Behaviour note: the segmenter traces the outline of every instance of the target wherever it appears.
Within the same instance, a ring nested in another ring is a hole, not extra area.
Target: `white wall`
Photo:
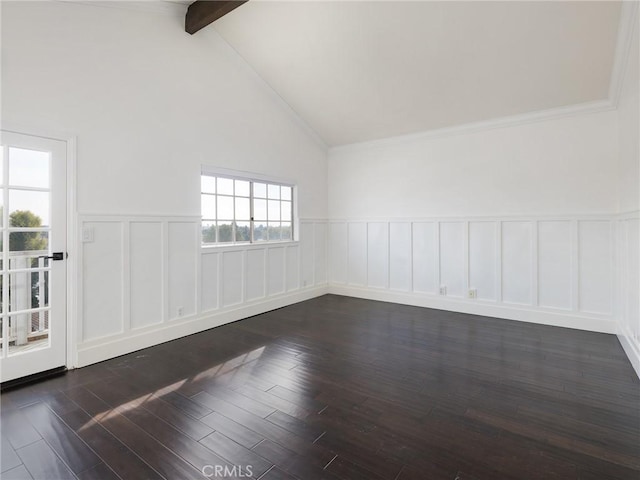
[[[636,15],[634,34],[632,40],[618,107],[620,154],[618,168],[619,209],[622,214],[617,220],[617,239],[618,263],[616,290],[617,294],[616,301],[617,310],[616,315],[619,320],[619,338],[640,377],[640,119],[640,78],[639,71],[640,57],[638,19]]]
[[[184,33],[184,16],[131,10],[114,1],[112,7],[58,2],[2,2],[2,127],[34,134],[54,132],[77,136],[77,229],[93,228],[94,241],[86,244],[70,238],[70,249],[77,254],[80,269],[70,288],[77,290],[79,366],[322,293],[324,259],[323,226],[307,219],[326,217],[326,152],[290,110],[210,27],[193,36]],[[200,169],[202,164],[269,175],[293,181],[299,186],[298,213],[302,221],[300,242],[277,247],[200,252],[198,226],[200,211]]]
[[[534,215],[613,213],[617,211],[617,172],[612,166],[617,159],[617,116],[615,110],[526,124],[512,127],[489,129],[474,133],[441,137],[419,136],[331,149],[329,157],[329,217],[336,218],[400,217],[406,219],[435,216]]]
[[[613,333],[617,330],[613,310],[614,244],[614,221],[618,205],[616,168],[618,145],[617,113],[613,110],[445,136],[428,134],[332,149],[329,156],[330,278],[332,292],[444,309]],[[469,290],[476,290],[478,298],[469,298]]]

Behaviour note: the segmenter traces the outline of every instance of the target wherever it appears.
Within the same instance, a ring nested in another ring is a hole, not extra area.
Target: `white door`
[[[66,234],[67,230],[66,205],[66,142],[3,131],[0,136],[1,149],[0,190],[0,278],[1,288],[0,317],[1,326],[0,367],[0,381],[4,382],[66,365]]]

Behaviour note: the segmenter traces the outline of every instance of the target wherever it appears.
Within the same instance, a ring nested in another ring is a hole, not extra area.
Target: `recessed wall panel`
[[[571,237],[571,223],[567,221],[540,221],[538,225],[538,304],[542,307],[571,310],[572,306],[572,260]]]
[[[476,289],[478,299],[489,300],[496,300],[497,296],[496,287],[497,249],[496,245],[497,239],[497,226],[495,222],[469,222],[469,288]]]
[[[465,222],[442,222],[440,225],[440,261],[441,275],[440,284],[446,286],[447,296],[466,296],[465,271],[465,235],[464,230],[465,226]]]
[[[327,225],[323,223],[315,223],[315,244],[314,249],[315,253],[314,274],[314,280],[316,285],[327,283]]]
[[[367,224],[367,279],[369,287],[380,288],[388,288],[389,247],[389,236],[388,223],[376,222]]]
[[[300,227],[300,244],[301,248],[300,252],[301,270],[301,278],[302,286],[305,287],[310,286],[314,284],[314,271],[315,255],[314,246],[315,240],[314,223],[303,223]]]
[[[246,251],[246,260],[247,264],[246,273],[246,290],[245,299],[248,301],[259,299],[265,296],[265,261],[266,249],[251,249]]]
[[[284,277],[285,269],[284,259],[285,259],[284,247],[274,247],[268,249],[267,253],[268,261],[268,295],[274,295],[283,293],[285,289]]]
[[[168,226],[169,230],[168,234],[169,242],[168,247],[169,267],[168,271],[169,279],[169,320],[196,314],[196,274],[197,246],[199,238],[198,224],[194,222],[170,222]]]
[[[300,248],[297,246],[288,246],[285,253],[286,261],[286,291],[292,291],[297,290],[300,286],[300,267],[299,256]]]
[[[348,228],[348,258],[347,262],[348,268],[348,283],[352,285],[361,286],[366,286],[367,282],[367,223],[349,223]]]
[[[527,221],[507,221],[502,223],[502,295],[504,303],[523,304],[530,305],[532,301],[532,223]]]
[[[162,224],[158,222],[130,222],[130,286],[131,290],[130,299],[130,324],[132,329],[163,322],[162,321],[163,299],[162,294],[162,283],[163,279]]]
[[[389,226],[389,239],[390,243],[389,250],[389,273],[390,289],[394,290],[407,291],[411,290],[411,280],[412,270],[411,259],[412,255],[411,234],[411,224],[407,222],[392,222]]]
[[[437,292],[438,286],[438,257],[437,224],[434,222],[417,222],[412,224],[413,254],[412,264],[413,278],[413,291],[421,293],[428,293],[433,294]]]
[[[580,221],[578,237],[579,253],[579,309],[584,312],[602,314],[610,314],[612,310],[612,248],[611,221]]]
[[[86,222],[83,227],[93,231],[93,242],[83,243],[83,263],[82,268],[83,292],[82,338],[86,341],[121,332],[123,327],[123,224],[119,222]]]
[[[222,299],[222,306],[227,307],[239,304],[243,301],[243,275],[244,271],[243,258],[243,251],[229,251],[222,254],[222,273],[221,277]]]
[[[331,223],[329,227],[330,269],[330,278],[332,282],[340,284],[346,283],[347,279],[348,246],[347,237],[347,223]]]
[[[203,311],[213,310],[218,308],[219,288],[218,280],[219,276],[219,253],[208,253],[202,255],[201,274],[202,281],[201,290],[201,302]]]

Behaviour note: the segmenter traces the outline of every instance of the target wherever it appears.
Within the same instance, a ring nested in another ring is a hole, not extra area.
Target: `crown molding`
[[[639,1],[622,1],[617,39],[609,91],[609,99],[613,106],[617,108],[620,97],[629,59],[629,55],[632,44],[633,35],[638,23],[638,17]]]
[[[515,115],[431,130],[405,135],[333,147],[329,150],[330,154],[363,149],[386,147],[404,143],[425,140],[468,134],[494,129],[511,127],[544,121],[615,110],[615,106],[608,100],[596,101]]]
[[[117,0],[106,1],[100,0],[57,0],[62,3],[75,4],[89,6],[133,11],[145,13],[165,15],[175,17],[185,16],[188,5],[177,2],[153,0],[137,0],[139,1]]]

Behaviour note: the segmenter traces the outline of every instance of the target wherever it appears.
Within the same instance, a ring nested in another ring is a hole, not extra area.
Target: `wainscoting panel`
[[[458,297],[464,297],[466,292],[465,271],[465,222],[441,222],[440,225],[440,285],[446,288],[446,292],[447,296]]]
[[[409,220],[369,220],[360,219],[335,221],[330,224],[330,292],[340,294],[489,316],[612,333],[616,332],[610,277],[614,267],[614,257],[611,250],[611,233],[614,217],[576,217],[423,219]],[[344,264],[348,265],[348,283],[344,282]]]
[[[245,296],[247,301],[251,301],[265,297],[266,249],[254,249],[246,251],[247,260]]]
[[[391,290],[406,291],[410,291],[412,287],[412,231],[411,224],[407,222],[391,222],[389,226],[389,286]]]
[[[616,315],[619,319],[618,337],[637,374],[640,378],[640,212],[636,212],[619,216],[615,226],[617,268],[615,284],[615,289],[617,293],[616,304]]]
[[[469,223],[469,288],[476,290],[478,299],[494,301],[497,300],[497,273],[499,266],[498,262],[497,235],[497,222],[481,221],[473,221]]]
[[[244,244],[202,248],[200,242],[200,217],[87,215],[79,215],[79,229],[93,239],[84,243],[80,242],[78,308],[78,339],[77,366],[83,366],[216,326],[327,293],[327,223],[323,220],[300,220],[300,238],[293,242],[254,245]],[[346,224],[343,224],[344,244],[346,254]]]
[[[368,244],[367,237],[367,224],[363,222],[359,223],[349,223],[348,228],[348,283],[352,285],[361,286],[366,286],[367,282],[367,248]]]
[[[413,251],[412,260],[413,264],[412,268],[413,272],[413,290],[417,292],[431,294],[436,294],[438,290],[440,273],[439,272],[439,242],[438,223],[434,222],[415,222],[413,225]]]
[[[330,233],[329,241],[330,257],[330,265],[329,276],[331,283],[338,284],[343,284],[347,282],[347,278],[348,238],[347,223],[332,223],[329,225]]]
[[[538,304],[542,307],[570,310],[572,306],[572,223],[565,221],[543,221],[538,223]]]
[[[224,251],[222,255],[223,260],[222,265],[222,307],[228,307],[238,305],[242,303],[243,299],[243,290],[244,276],[243,278],[244,251],[240,250]]]
[[[578,237],[579,247],[579,307],[582,312],[607,315],[612,314],[613,263],[612,265],[613,251],[612,223],[608,221],[580,221]]]
[[[92,232],[93,242],[83,243],[82,294],[84,300],[82,304],[82,317],[92,320],[83,324],[81,330],[81,339],[86,340],[102,337],[122,332],[124,325],[124,281],[125,271],[123,263],[124,253],[123,224],[119,222],[88,222],[82,227]]]
[[[306,283],[303,284],[304,287],[315,285],[323,285],[327,283],[327,266],[328,262],[327,241],[327,225],[324,223],[314,223],[314,238],[313,250],[315,254],[313,267],[314,271],[313,280],[305,279]],[[303,240],[302,242],[303,246],[310,242],[310,240]],[[301,237],[304,239],[309,239],[312,237]]]
[[[504,221],[502,225],[502,298],[505,303],[531,305],[533,296],[533,252],[533,229],[532,222],[524,221]]]
[[[206,312],[219,308],[219,298],[220,284],[219,280],[220,274],[219,270],[220,262],[220,254],[215,251],[203,251],[201,258],[201,311]]]
[[[196,275],[199,258],[194,254],[199,242],[199,230],[198,225],[192,222],[169,222],[168,226],[169,240],[168,250],[169,266],[169,320],[194,315],[196,311],[196,284],[197,280]]]
[[[131,222],[129,231],[130,239],[130,288],[131,292],[130,299],[130,325],[132,329],[143,327],[150,325],[161,323],[163,318],[163,298],[162,294],[163,264],[162,223],[157,222]]]
[[[378,288],[388,288],[389,280],[389,227],[388,223],[375,222],[368,224],[367,239],[367,248],[366,252],[367,258],[367,282],[369,287]]]
[[[301,281],[303,286],[307,286],[314,282],[315,247],[315,241],[316,241],[314,224],[310,223],[303,223],[300,227],[301,238],[309,239],[309,241],[302,242],[300,251],[301,273]]]
[[[286,271],[285,274],[286,291],[291,292],[300,288],[300,262],[299,258],[300,252],[300,247],[296,245],[286,247],[285,254]]]
[[[284,255],[285,251],[284,247],[276,247],[268,249],[268,265],[267,269],[268,279],[268,295],[277,295],[283,293],[285,289],[285,274]]]

